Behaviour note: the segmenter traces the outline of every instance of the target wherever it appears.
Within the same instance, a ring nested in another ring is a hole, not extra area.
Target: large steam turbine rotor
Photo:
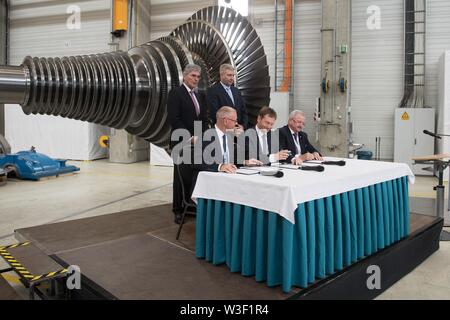
[[[57,58],[26,57],[21,66],[0,66],[0,103],[11,103],[20,104],[25,114],[44,114],[58,116],[95,123],[119,129],[124,129],[157,145],[167,148],[169,140],[170,128],[167,115],[167,98],[169,90],[180,85],[182,81],[182,71],[187,64],[192,63],[198,64],[202,70],[202,80],[198,89],[204,92],[208,86],[219,79],[219,68],[221,64],[228,63],[234,66],[237,72],[236,86],[240,89],[247,106],[250,121],[254,123],[260,107],[269,103],[270,81],[266,56],[258,35],[246,18],[229,8],[214,6],[201,9],[169,35],[131,49],[127,52],[119,52]]]

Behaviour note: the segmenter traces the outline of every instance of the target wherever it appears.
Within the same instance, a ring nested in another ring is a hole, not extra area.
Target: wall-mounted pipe
[[[286,0],[285,5],[285,48],[284,77],[280,87],[279,91],[284,92],[288,92],[291,86],[292,78],[292,50],[293,38],[292,33],[293,21],[292,17],[293,11],[293,0]]]

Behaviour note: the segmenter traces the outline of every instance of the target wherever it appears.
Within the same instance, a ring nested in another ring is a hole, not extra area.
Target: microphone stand
[[[443,171],[450,165],[450,161],[444,161],[438,160],[440,161],[435,161],[435,165],[438,172],[438,185],[433,188],[436,190],[436,207],[435,205],[436,216],[441,217],[445,220],[444,213],[444,197],[445,199],[444,193],[445,187],[443,183]],[[450,233],[442,229],[440,239],[442,241],[450,241]],[[449,195],[450,193],[450,187],[449,189]],[[450,199],[449,202],[450,205]]]
[[[435,169],[438,173],[438,185],[432,188],[436,191],[436,196],[435,211],[436,217],[440,217],[440,218],[444,219],[444,202],[445,198],[444,193],[445,187],[443,181],[443,172],[450,164],[450,160],[446,161],[439,159],[428,159],[426,160],[415,160],[415,164],[433,164]],[[450,233],[442,229],[440,237],[440,241],[450,241]]]
[[[445,161],[441,159],[435,158],[436,159],[420,160],[415,160],[415,163],[433,164],[435,172],[438,171],[438,184],[432,189],[436,191],[436,197],[435,212],[436,216],[442,218],[445,223],[444,210],[444,203],[445,197],[444,193],[445,187],[443,181],[443,174],[445,169],[450,166],[450,160]],[[440,237],[440,241],[450,241],[450,233],[442,229]],[[433,133],[435,135],[435,139],[441,136],[450,136],[450,135],[441,134]],[[449,194],[448,205],[447,212],[450,208],[450,185],[449,187]],[[449,174],[449,184],[450,182],[450,172]],[[431,134],[424,132],[426,134],[432,135]]]
[[[450,169],[449,171],[449,180],[448,195],[447,212],[450,211]],[[437,136],[444,137],[450,137],[450,135],[446,134],[436,133]],[[447,232],[443,230],[447,235],[447,241],[450,241],[450,233]],[[443,213],[444,209],[442,206],[442,211]],[[443,185],[443,183],[439,183],[442,185]],[[444,222],[445,225],[445,220]],[[445,219],[445,217],[443,218]],[[447,165],[448,167],[448,164]],[[445,168],[444,169],[445,171]]]

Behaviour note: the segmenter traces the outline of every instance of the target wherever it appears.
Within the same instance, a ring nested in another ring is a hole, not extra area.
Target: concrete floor
[[[0,246],[17,242],[13,235],[14,229],[88,217],[168,203],[172,202],[172,168],[151,166],[146,162],[125,165],[109,163],[106,159],[92,162],[69,162],[81,168],[79,173],[53,178],[48,178],[37,182],[14,180],[9,179],[6,186],[0,187]],[[379,296],[378,299],[450,299],[450,242],[440,242],[441,248],[417,268]],[[427,197],[435,197],[432,187],[435,183],[435,179],[428,177],[417,177],[416,184],[410,187],[410,196]],[[14,275],[8,274],[6,278],[10,283],[18,282]],[[7,266],[4,262],[0,260],[0,269]]]

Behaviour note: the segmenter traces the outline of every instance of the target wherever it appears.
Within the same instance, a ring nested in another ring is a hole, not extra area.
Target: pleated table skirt
[[[361,259],[374,253],[406,237],[409,233],[409,209],[407,176],[374,185],[328,197],[299,204],[295,214],[295,224],[291,223],[276,213],[228,202],[214,200],[198,199],[196,226],[196,256],[216,264],[226,263],[231,272],[239,272],[245,276],[254,276],[257,282],[265,281],[268,286],[282,285],[283,292],[289,292],[293,286],[304,288],[318,280],[337,272]]]

